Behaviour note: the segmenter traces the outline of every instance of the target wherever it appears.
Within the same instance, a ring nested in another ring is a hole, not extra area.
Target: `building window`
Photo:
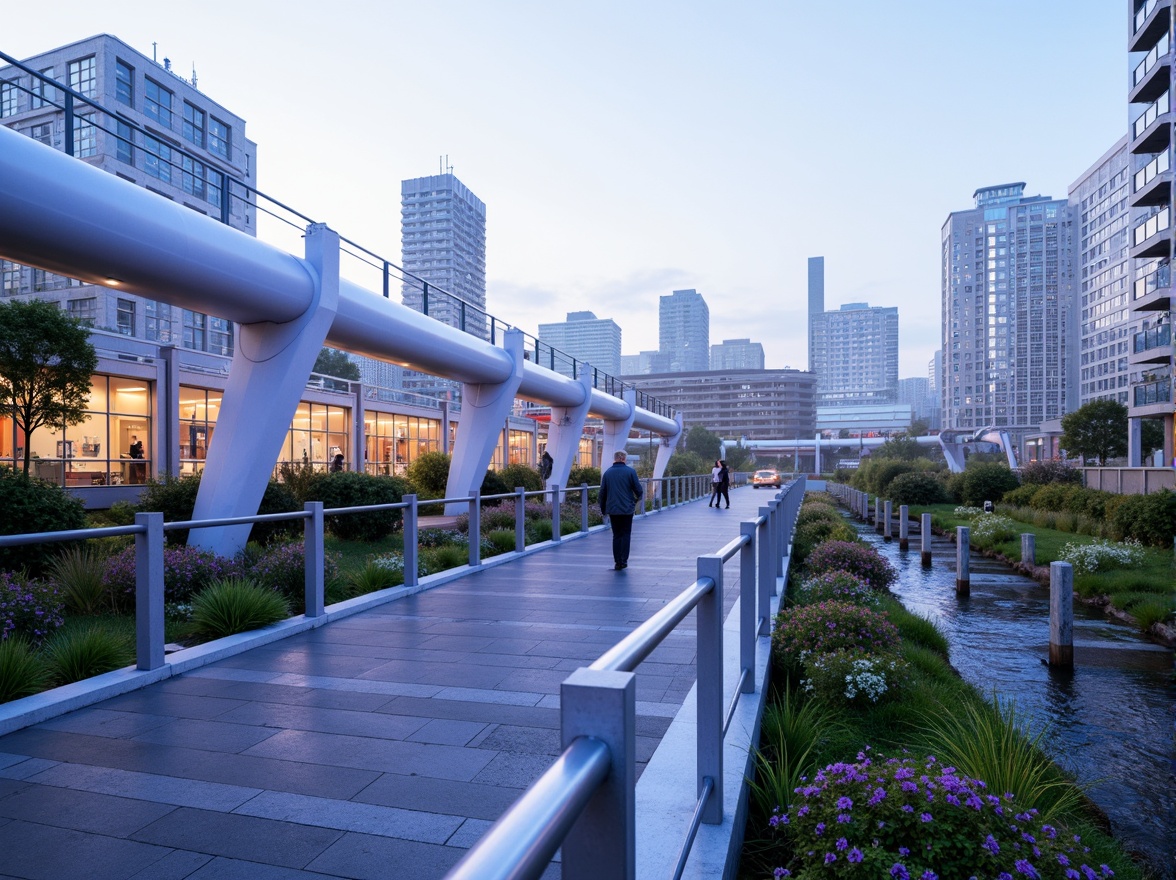
[[[117,302],[117,330],[121,335],[130,336],[134,336],[135,322],[135,301],[120,298]]]
[[[223,185],[223,175],[216,171],[210,169],[206,169],[206,177],[207,201],[218,208],[220,208],[222,203]]]
[[[21,286],[21,265],[7,260],[0,260],[0,296],[11,296],[20,292]]]
[[[96,76],[95,57],[92,55],[69,63],[67,67],[68,75],[68,83],[71,89],[88,98],[93,98],[96,94]]]
[[[145,85],[144,114],[168,129],[172,128],[172,111],[173,93],[168,90],[150,78],[146,78]]]
[[[183,386],[179,389],[180,474],[202,472],[208,447],[214,432],[222,398],[221,391]]]
[[[182,346],[202,351],[206,350],[206,324],[207,316],[202,313],[194,312],[184,309],[183,315]]]
[[[134,165],[134,153],[132,129],[129,124],[120,120],[115,120],[115,132],[116,138],[115,151],[117,160],[129,165]]]
[[[76,157],[81,158],[94,157],[97,152],[97,139],[96,128],[93,122],[93,114],[79,114],[76,118],[74,148]]]
[[[130,107],[134,107],[134,94],[133,83],[134,69],[119,59],[116,63],[116,97],[117,101]]]
[[[94,326],[97,318],[97,297],[88,297],[86,298],[72,299],[67,301],[67,313],[72,317],[92,327]]]
[[[53,134],[53,127],[52,123],[43,123],[35,125],[30,128],[28,133],[31,138],[48,146],[52,146]]]
[[[82,286],[80,281],[39,269],[33,269],[33,287],[35,292],[59,290]]]
[[[46,80],[53,80],[53,67],[40,70],[40,76],[34,76],[32,82],[32,92],[30,104],[30,109],[39,109],[56,100],[57,89]]]
[[[145,135],[143,139],[146,154],[144,160],[144,170],[147,174],[169,184],[172,178],[171,147],[162,143],[156,139]]]
[[[233,357],[233,327],[232,322],[222,318],[214,317],[208,317],[208,351],[225,356]]]
[[[344,461],[350,460],[349,433],[349,410],[339,406],[302,402],[298,407],[282,451],[279,455],[278,463],[308,464],[317,470],[326,470],[336,455],[344,455]]]
[[[184,191],[201,199],[205,199],[205,165],[184,154],[181,158],[182,176],[181,184]]]
[[[182,132],[185,139],[202,148],[205,146],[205,113],[189,103],[184,102]]]
[[[231,146],[231,127],[214,117],[210,117],[208,133],[208,151],[229,161]]]
[[[18,97],[19,93],[15,82],[0,82],[0,118],[12,116],[18,112]]]
[[[172,313],[170,304],[153,301],[148,301],[145,305],[145,336],[149,340],[166,344],[170,344],[173,338],[172,327]]]
[[[373,474],[403,474],[410,463],[422,453],[439,450],[441,422],[437,420],[368,410],[365,414],[365,443],[367,450],[367,472]]]

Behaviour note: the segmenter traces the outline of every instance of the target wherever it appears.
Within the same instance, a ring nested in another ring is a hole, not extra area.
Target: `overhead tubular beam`
[[[0,125],[0,257],[34,267],[246,324],[291,322],[305,313],[315,299],[313,273],[302,259]],[[501,383],[515,371],[508,352],[346,280],[340,282],[338,310],[325,340],[337,348],[467,383]],[[552,405],[577,406],[583,403],[584,385],[527,360],[517,394],[521,398]],[[604,419],[623,421],[630,413],[630,403],[593,388],[588,412]],[[635,407],[633,427],[673,436],[679,428],[673,419]]]

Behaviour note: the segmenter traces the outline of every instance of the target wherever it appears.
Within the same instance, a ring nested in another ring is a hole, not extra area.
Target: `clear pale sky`
[[[487,298],[490,312],[529,331],[583,308],[618,321],[626,355],[657,347],[658,296],[695,287],[711,307],[711,343],[744,336],[763,343],[769,367],[806,368],[807,257],[825,256],[827,309],[852,301],[900,309],[900,376],[923,376],[940,340],[939,231],[949,212],[969,208],[977,187],[1024,180],[1029,193],[1058,197],[1124,133],[1127,121],[1127,9],[1122,0],[824,0],[522,2],[518,0],[335,0],[203,0],[199,4],[58,0],[51,4],[9,3],[0,37],[0,50],[22,58],[105,31],[162,60],[187,77],[195,65],[201,91],[247,120],[247,135],[258,143],[258,188],[395,262],[400,258],[400,180],[438,173],[440,156],[487,205]]]

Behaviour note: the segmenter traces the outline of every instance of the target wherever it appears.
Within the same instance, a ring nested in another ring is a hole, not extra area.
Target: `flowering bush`
[[[418,546],[428,548],[443,546],[468,546],[468,535],[455,529],[448,530],[428,528],[418,530]]]
[[[815,604],[791,608],[781,612],[777,628],[772,638],[775,650],[783,658],[796,658],[802,661],[810,654],[845,650],[863,653],[875,653],[895,649],[899,641],[898,629],[887,619],[886,614],[846,602],[826,601]]]
[[[963,517],[971,519],[983,514],[984,512],[982,508],[971,506],[962,505],[956,507],[953,512],[956,517]]]
[[[298,599],[304,596],[305,580],[304,542],[292,542],[268,546],[246,574],[262,585],[281,593],[289,599]],[[329,583],[338,575],[338,560],[336,554],[324,553],[324,582]]]
[[[403,583],[404,565],[404,559],[403,554],[397,551],[374,556],[369,560],[371,564],[401,577]],[[418,576],[423,576],[431,573],[427,560],[418,555]]]
[[[217,556],[211,552],[188,546],[165,547],[163,554],[165,594],[165,602],[187,602],[194,594],[214,580],[238,574],[239,565],[235,561]],[[131,546],[110,557],[106,562],[105,582],[115,602],[123,608],[133,606],[135,597],[135,547]]]
[[[811,572],[818,572],[838,570],[850,572],[865,581],[874,590],[886,590],[897,579],[897,572],[889,562],[870,546],[854,541],[841,541],[833,540],[823,542],[812,550],[805,562],[806,569]]]
[[[870,589],[870,585],[860,577],[848,571],[828,571],[802,579],[796,587],[789,591],[788,597],[793,605],[807,605],[829,600],[839,600],[861,605],[876,605],[879,600],[878,594]]]
[[[970,533],[970,539],[980,544],[988,545],[1010,540],[1017,535],[1017,528],[1013,521],[1007,517],[997,514],[983,513],[973,520]]]
[[[1064,545],[1058,560],[1068,562],[1073,566],[1075,573],[1089,573],[1094,571],[1141,564],[1143,557],[1143,549],[1139,542],[1131,539],[1118,543],[1101,539],[1085,544],[1070,542]]]
[[[52,583],[45,583],[16,574],[0,571],[0,640],[5,640],[12,636],[24,636],[35,643],[40,643],[63,623],[62,611],[65,604]]]
[[[867,752],[858,754],[856,763],[830,764],[795,791],[796,797],[785,809],[776,811],[769,821],[774,831],[788,837],[793,855],[787,867],[777,868],[774,876],[892,878],[896,880],[967,880],[971,878],[1092,880],[1114,876],[1109,866],[1091,867],[1082,859],[1088,851],[1077,837],[1039,820],[1037,810],[1018,811],[1010,794],[993,795],[982,780],[971,779],[929,757],[919,767],[910,758],[873,761]]]
[[[855,704],[877,703],[885,695],[894,691],[908,672],[908,664],[895,654],[864,655],[852,651],[840,650],[825,654],[810,655],[804,664],[806,678],[802,684],[806,692],[832,702]]]

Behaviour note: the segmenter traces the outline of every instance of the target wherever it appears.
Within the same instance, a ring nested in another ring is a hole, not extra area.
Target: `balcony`
[[[1134,227],[1132,233],[1131,258],[1136,259],[1154,258],[1158,257],[1166,258],[1171,256],[1171,208],[1166,206],[1143,222]]]
[[[1140,52],[1149,50],[1163,35],[1168,33],[1171,10],[1171,0],[1147,0],[1137,4],[1132,22],[1128,48],[1128,52]]]
[[[1170,152],[1164,151],[1135,173],[1131,207],[1148,207],[1170,204],[1172,178]]]
[[[1170,323],[1134,333],[1132,355],[1129,361],[1133,364],[1165,364],[1170,363],[1172,355],[1172,336]]]
[[[1161,310],[1168,310],[1170,306],[1170,264],[1162,263],[1151,272],[1139,278],[1135,282],[1132,305],[1132,310],[1138,312],[1145,312]]]
[[[1168,147],[1171,141],[1171,133],[1170,92],[1166,91],[1147,107],[1144,111],[1132,124],[1132,137],[1131,152],[1135,154],[1149,154],[1158,153]]]
[[[1171,80],[1171,47],[1169,35],[1166,31],[1158,42],[1151,48],[1143,59],[1136,66],[1132,74],[1129,90],[1128,103],[1151,103],[1161,96],[1168,88]]]
[[[1172,410],[1172,383],[1171,376],[1166,376],[1135,385],[1132,389],[1132,410],[1131,415],[1140,416],[1169,414]],[[1142,408],[1145,412],[1139,412]]]

